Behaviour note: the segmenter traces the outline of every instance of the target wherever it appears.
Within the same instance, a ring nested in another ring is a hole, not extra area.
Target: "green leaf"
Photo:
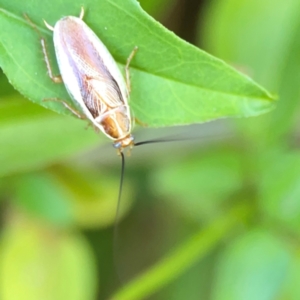
[[[40,173],[21,175],[13,178],[12,185],[13,193],[12,200],[30,216],[36,218],[41,219],[59,227],[67,227],[74,224],[74,219],[72,212],[69,196],[58,183],[53,176],[49,174],[40,172]]]
[[[69,228],[73,225],[89,228],[102,227],[106,227],[114,223],[117,206],[119,179],[108,174],[99,173],[92,169],[82,169],[78,170],[60,166],[60,167],[51,168],[48,172],[42,172],[28,173],[11,177],[5,182],[6,192],[14,203],[31,217],[47,222],[57,227],[64,228]],[[133,196],[133,190],[127,181],[124,184],[122,192],[122,203],[119,214],[120,220],[131,207]]]
[[[279,77],[283,74],[281,67],[288,53],[286,47],[293,36],[294,25],[299,22],[298,15],[299,1],[295,0],[288,0],[284,2],[268,0],[263,1],[257,0],[230,0],[226,1],[220,0],[213,0],[207,9],[206,20],[206,31],[203,37],[208,49],[225,60],[244,68],[257,80],[262,84],[266,84],[269,88],[276,89]]]
[[[294,122],[298,119],[300,90],[299,86],[300,76],[299,68],[300,60],[299,52],[300,48],[300,2],[296,0],[279,1],[267,0],[262,1],[258,0],[213,0],[207,8],[205,19],[206,28],[203,32],[203,40],[209,50],[216,55],[242,68],[256,80],[279,94],[280,100],[277,108],[271,116],[270,130],[266,129],[267,134],[263,139],[268,139],[279,136],[287,131]],[[252,123],[251,127],[257,125]],[[262,126],[261,121],[258,126]]]
[[[300,217],[300,169],[297,167],[300,163],[300,158],[299,153],[282,151],[277,150],[272,152],[266,152],[264,156],[261,158],[262,162],[260,166],[261,169],[258,183],[259,193],[259,205],[265,216],[278,223],[280,229],[285,228],[291,230],[299,235]]]
[[[44,109],[25,100],[18,95],[15,94],[1,99],[0,104],[0,139],[1,143],[0,152],[0,176],[3,176],[18,172],[41,168],[55,162],[63,160],[71,154],[77,153],[89,147],[93,147],[99,143],[99,136],[92,130],[86,130],[84,123],[76,119],[65,117]]]
[[[42,19],[46,19],[48,23],[53,24],[64,15],[78,15],[82,4],[86,10],[85,21],[95,32],[107,46],[117,61],[123,66],[134,46],[138,46],[139,50],[132,62],[131,68],[132,82],[132,98],[131,103],[136,117],[150,126],[166,126],[202,122],[222,117],[232,116],[239,117],[255,116],[268,111],[275,106],[269,94],[250,79],[240,74],[226,64],[178,38],[146,14],[134,0],[105,0],[98,2],[87,0],[83,2],[78,0],[54,1],[43,3],[35,0],[23,1],[8,1],[0,0],[0,65],[16,89],[33,101],[57,111],[67,113],[60,103],[40,102],[45,98],[57,98],[68,99],[66,91],[62,85],[57,85],[51,82],[47,75],[38,35],[24,18],[22,14],[27,13],[47,40],[52,65],[56,66],[51,38],[51,32],[47,31],[42,23]],[[53,69],[57,74],[57,66]]]
[[[168,12],[170,7],[172,8],[176,2],[176,0],[140,0],[139,2],[141,6],[146,12],[152,16],[159,16],[163,15],[164,12]]]
[[[117,300],[135,300],[144,299],[177,278],[182,273],[192,266],[197,261],[201,259],[216,247],[220,240],[224,238],[228,233],[233,231],[244,218],[248,216],[251,211],[247,205],[240,205],[235,207],[229,212],[217,219],[204,229],[200,231],[188,240],[159,262],[130,282],[119,291],[113,295],[110,299]]]
[[[0,70],[0,99],[4,96],[6,96],[10,94],[15,93],[15,91],[11,84],[10,85],[7,78],[3,73],[1,69]]]
[[[85,240],[81,236],[52,232],[47,228],[42,227],[40,223],[37,224],[18,219],[16,223],[7,225],[3,231],[0,246],[0,285],[1,283],[0,295],[1,299],[10,300],[16,299],[23,300],[27,300],[54,299],[59,300],[68,299],[79,300],[83,299],[90,300],[95,299],[96,295],[97,277],[95,267],[95,261],[91,251]]]
[[[284,297],[281,299],[296,300],[300,299],[300,288],[299,284],[300,272],[300,260],[299,253],[297,250],[297,253],[293,258],[291,265],[288,279],[286,283],[286,287],[283,293]]]
[[[185,214],[186,217],[199,221],[207,218],[210,219],[223,211],[223,204],[227,202],[232,195],[241,189],[243,182],[241,163],[241,155],[232,149],[220,148],[222,149],[210,149],[209,152],[197,153],[196,156],[189,155],[187,159],[167,166],[162,164],[161,168],[155,172],[153,180],[153,189],[164,196],[163,199],[167,199],[170,204],[176,207],[180,214]]]
[[[119,177],[114,177],[104,172],[100,173],[98,170],[81,168],[79,170],[63,167],[57,167],[52,170],[52,174],[56,176],[56,180],[59,181],[59,185],[56,187],[58,190],[62,187],[65,193],[69,196],[70,204],[72,207],[72,211],[77,224],[81,227],[91,228],[98,227],[105,227],[114,223],[116,215],[118,195]],[[121,219],[129,210],[133,201],[134,195],[133,188],[130,187],[128,180],[125,180],[122,191],[122,201],[119,213],[119,219]]]
[[[272,300],[277,298],[286,278],[290,259],[290,255],[283,243],[275,236],[263,230],[254,230],[241,237],[229,246],[227,250],[222,255],[218,265],[216,281],[213,290],[213,300]]]

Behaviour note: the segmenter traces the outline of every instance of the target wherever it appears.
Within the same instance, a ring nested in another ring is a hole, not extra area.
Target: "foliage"
[[[208,1],[199,16],[198,33],[199,43],[209,54],[187,43],[169,31],[142,10],[135,0],[69,1],[54,1],[42,3],[34,0],[20,2],[0,0],[0,66],[4,72],[0,76],[0,192],[1,208],[0,273],[0,299],[175,299],[250,300],[299,299],[299,247],[300,179],[297,133],[299,86],[299,19],[300,7],[298,1],[218,0]],[[26,12],[46,40],[54,70],[58,73],[50,32],[44,28],[42,18],[52,25],[64,15],[78,15],[82,4],[86,11],[85,20],[107,46],[122,69],[129,53],[137,45],[139,50],[131,65],[132,90],[131,105],[135,116],[150,127],[136,131],[136,140],[166,135],[173,136],[185,131],[186,141],[150,145],[133,148],[132,158],[126,158],[126,171],[117,241],[113,246],[113,229],[119,181],[119,160],[112,149],[103,145],[105,138],[97,134],[83,122],[65,114],[70,114],[61,104],[42,100],[46,98],[58,97],[71,102],[63,86],[52,83],[47,75],[37,31],[23,18]],[[161,18],[176,4],[174,0],[156,1],[142,0],[141,4],[148,12]],[[180,128],[174,125],[200,123],[227,117],[242,117]],[[187,140],[201,134],[210,138],[197,141]],[[127,281],[120,289],[117,277]],[[279,95],[278,107],[275,109],[275,94]],[[234,69],[242,70],[258,83]],[[268,92],[258,84],[265,86],[273,92]]]

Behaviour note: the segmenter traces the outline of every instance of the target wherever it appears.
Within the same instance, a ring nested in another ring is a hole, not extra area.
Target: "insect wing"
[[[74,17],[65,17],[56,23],[54,30],[54,42],[56,54],[61,74],[65,85],[70,95],[81,107],[86,116],[92,121],[102,113],[104,108],[112,108],[128,104],[127,98],[128,94],[123,77],[117,65],[105,46],[94,33],[81,19]]]

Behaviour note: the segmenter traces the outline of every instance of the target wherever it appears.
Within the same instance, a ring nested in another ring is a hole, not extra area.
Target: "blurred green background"
[[[139,0],[146,11],[179,36],[227,62],[279,96],[277,110],[261,117],[245,119],[227,119],[199,125],[168,129],[135,128],[136,141],[166,136],[197,137],[188,141],[148,145],[134,148],[130,157],[126,157],[125,179],[117,241],[113,244],[113,228],[120,175],[120,161],[108,140],[101,139],[81,121],[54,113],[24,99],[11,87],[4,75],[0,74],[0,201],[1,209],[0,272],[0,298],[4,300],[17,299],[133,299],[282,300],[300,300],[300,190],[299,115],[300,77],[300,0],[275,1],[267,0]]]

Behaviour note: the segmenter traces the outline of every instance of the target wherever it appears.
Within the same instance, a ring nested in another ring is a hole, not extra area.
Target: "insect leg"
[[[81,9],[79,17],[82,21],[83,19],[84,15],[85,11],[84,13],[84,9],[82,6]]]
[[[47,71],[48,75],[53,82],[56,83],[63,83],[61,75],[53,75],[53,74],[50,62],[49,57],[47,50],[46,42],[44,38],[41,38],[42,51],[43,51],[45,63],[46,63]]]
[[[141,121],[135,117],[134,118],[135,123],[136,123],[143,127],[148,127],[148,124],[145,123]]]
[[[62,103],[65,107],[66,108],[71,112],[77,117],[80,119],[86,119],[86,116],[82,114],[72,107],[65,101],[57,98],[49,98],[41,100],[45,102],[48,101],[50,101]]]
[[[125,68],[126,82],[127,87],[128,91],[129,95],[131,91],[130,75],[129,66],[131,61],[136,53],[138,49],[138,48],[139,47],[135,46],[128,58],[126,64]]]
[[[37,33],[39,35],[43,53],[47,69],[47,72],[52,81],[56,83],[61,83],[62,81],[62,79],[60,75],[53,75],[52,69],[51,67],[48,53],[45,39],[42,36],[36,25],[34,24],[28,16],[27,14],[24,14],[24,16],[26,20],[30,25]],[[52,27],[45,22],[46,25],[49,30],[53,29],[53,27]]]

